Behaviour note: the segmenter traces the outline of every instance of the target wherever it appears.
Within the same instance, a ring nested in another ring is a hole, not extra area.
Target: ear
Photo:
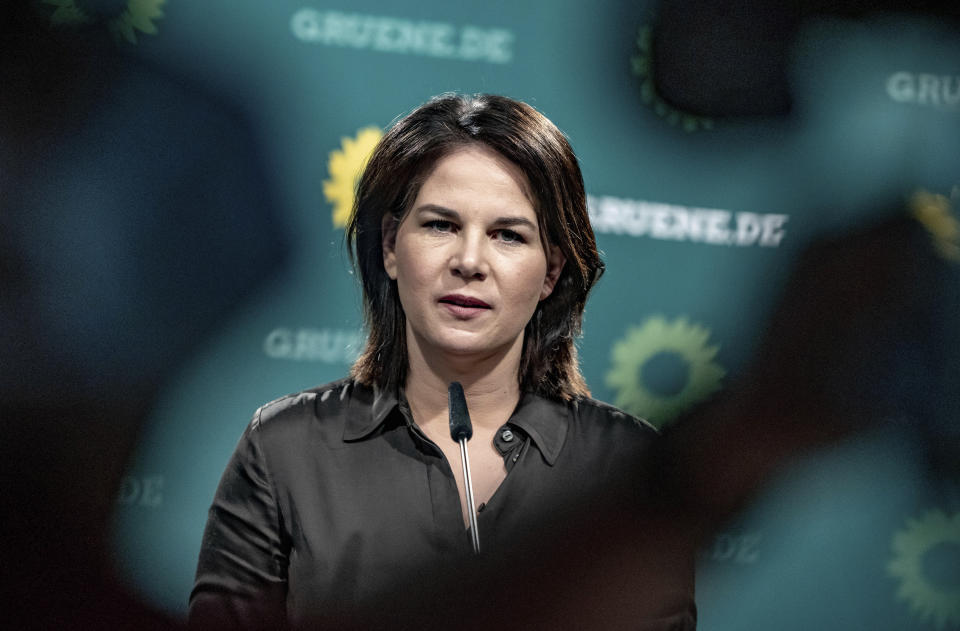
[[[397,272],[396,251],[395,253],[398,222],[389,212],[383,218],[381,223],[382,245],[384,268],[387,274],[392,280],[396,280],[397,276]]]
[[[559,278],[566,260],[562,251],[554,245],[550,244],[547,249],[546,253],[547,257],[547,270],[542,288],[540,294],[541,301],[550,296]]]

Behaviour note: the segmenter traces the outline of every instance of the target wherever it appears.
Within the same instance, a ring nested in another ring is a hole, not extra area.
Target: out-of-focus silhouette
[[[168,628],[177,623],[143,605],[113,578],[113,563],[107,544],[110,520],[123,469],[159,387],[180,359],[283,264],[284,236],[271,191],[248,127],[232,108],[150,67],[124,57],[104,30],[89,28],[68,32],[49,28],[49,15],[35,2],[12,2],[0,8],[0,85],[0,349],[0,416],[4,438],[0,450],[4,511],[2,531],[4,625],[13,628]]]
[[[672,0],[658,3],[654,42],[655,79],[660,96],[683,111],[717,118],[735,116],[785,116],[791,113],[794,100],[789,77],[792,49],[802,27],[812,19],[827,17],[868,18],[882,12],[931,17],[960,26],[960,10],[955,3],[938,0],[795,0],[788,2],[770,2],[766,0]]]

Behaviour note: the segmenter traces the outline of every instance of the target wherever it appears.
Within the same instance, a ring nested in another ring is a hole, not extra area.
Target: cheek
[[[539,301],[546,273],[545,264],[530,263],[525,267],[521,269],[514,281],[513,286],[517,288],[516,296],[526,302],[538,303]]]
[[[424,293],[429,293],[431,282],[436,276],[436,272],[430,272],[433,268],[429,259],[411,248],[407,247],[400,251],[401,255],[397,257],[397,277],[398,289],[402,299],[404,296],[411,298]]]

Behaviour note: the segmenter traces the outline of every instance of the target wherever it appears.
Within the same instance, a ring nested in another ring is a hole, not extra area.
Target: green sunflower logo
[[[46,4],[55,7],[50,19],[53,26],[68,26],[105,21],[108,29],[118,40],[122,39],[132,44],[137,44],[137,32],[154,35],[158,32],[154,21],[163,17],[162,7],[167,0],[128,0],[122,10],[108,17],[99,17],[77,5],[77,0],[41,0]]]
[[[944,258],[953,261],[960,262],[960,221],[952,211],[951,200],[960,200],[960,187],[954,187],[950,198],[923,190],[919,190],[912,195],[908,204],[911,215],[925,227],[930,234],[936,251]]]
[[[641,89],[641,98],[644,104],[652,108],[655,113],[672,125],[677,126],[688,132],[692,132],[704,129],[713,129],[713,123],[712,119],[682,112],[665,101],[657,92],[654,80],[652,46],[652,28],[643,24],[639,29],[635,43],[636,50],[630,61],[632,73],[640,79]]]
[[[645,418],[658,428],[667,424],[684,411],[719,390],[726,370],[714,361],[720,346],[708,344],[711,332],[702,326],[690,323],[682,317],[670,322],[660,316],[654,316],[638,327],[631,327],[624,338],[615,343],[612,349],[612,367],[606,376],[605,384],[616,391],[615,405],[631,413]]]
[[[912,611],[925,621],[931,619],[937,629],[960,626],[960,535],[960,511],[949,516],[940,510],[931,510],[918,519],[909,519],[906,527],[894,535],[892,547],[894,555],[887,567],[888,574],[900,581],[896,596],[898,600],[906,600]]]
[[[335,228],[345,227],[353,207],[357,181],[373,151],[383,134],[379,128],[367,127],[359,130],[355,138],[343,137],[341,143],[341,148],[333,150],[329,156],[328,165],[329,179],[323,181],[323,190],[326,201],[333,204],[332,220]]]

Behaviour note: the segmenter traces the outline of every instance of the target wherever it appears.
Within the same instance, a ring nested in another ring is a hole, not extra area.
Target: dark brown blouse
[[[375,610],[380,595],[411,587],[438,568],[462,567],[473,562],[470,536],[463,526],[460,501],[452,470],[440,449],[418,429],[403,398],[344,380],[272,401],[258,410],[244,433],[224,473],[209,513],[190,605],[191,622],[195,627],[266,628],[311,626],[316,620],[333,620],[352,611]],[[657,434],[649,425],[605,404],[585,398],[568,404],[525,393],[509,421],[496,432],[495,446],[503,456],[508,474],[489,502],[477,508],[482,558],[507,564],[523,543],[535,539],[546,523],[565,523],[590,506],[593,497],[624,481],[623,470],[646,454]]]

